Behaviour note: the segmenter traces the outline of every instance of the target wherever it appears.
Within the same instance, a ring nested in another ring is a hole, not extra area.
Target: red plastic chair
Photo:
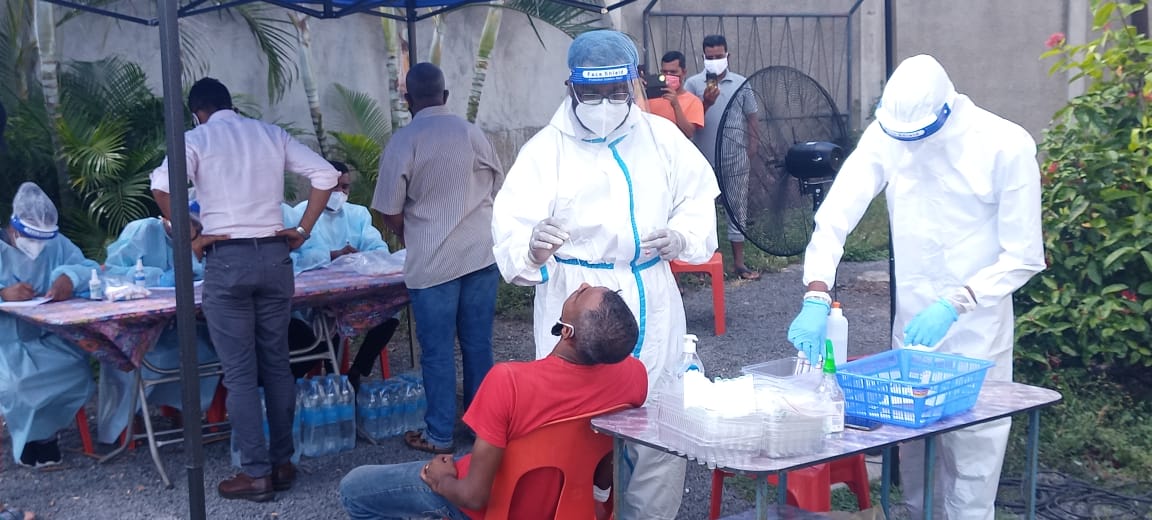
[[[508,519],[516,486],[522,476],[534,470],[542,468],[558,468],[563,474],[563,483],[555,515],[552,520],[587,520],[595,518],[595,503],[592,495],[593,477],[597,466],[601,459],[612,452],[613,446],[611,437],[598,434],[591,429],[590,418],[627,408],[623,405],[617,407],[550,423],[522,437],[512,440],[505,451],[501,464],[492,487],[485,515],[486,519]]]
[[[831,510],[831,486],[835,483],[845,483],[857,498],[858,507],[862,510],[871,508],[870,487],[865,458],[861,455],[855,455],[834,460],[830,462],[787,472],[787,504],[812,512],[827,512]],[[733,474],[719,470],[713,470],[711,501],[709,520],[716,520],[720,517],[723,485],[725,479]],[[769,483],[775,485],[778,481],[773,474],[767,477]]]
[[[90,455],[94,455],[95,451],[90,432],[89,424],[84,407],[78,410],[75,417],[79,433],[83,447],[83,453]]]
[[[713,297],[714,325],[715,332],[717,336],[726,334],[724,283],[724,271],[722,255],[718,250],[705,264],[690,264],[675,260],[671,262],[671,269],[673,274],[703,272],[710,274]]]

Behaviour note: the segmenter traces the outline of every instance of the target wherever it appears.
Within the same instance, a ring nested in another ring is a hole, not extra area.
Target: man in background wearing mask
[[[0,414],[5,418],[12,441],[12,456],[23,465],[35,467],[60,463],[62,459],[56,436],[58,431],[71,423],[76,413],[88,400],[94,388],[88,355],[56,335],[6,313],[0,313]],[[37,185],[27,182],[20,186],[13,200],[10,224],[0,238],[0,301],[9,302],[27,301],[41,295],[55,301],[86,295],[91,271],[100,267],[84,257],[79,248],[58,232],[58,212],[52,201]]]
[[[693,147],[685,145],[682,132],[667,120],[644,112],[638,105],[637,48],[628,35],[608,29],[578,35],[568,51],[568,94],[548,125],[523,146],[495,203],[492,229],[498,266],[507,282],[535,287],[534,330],[537,359],[547,356],[555,342],[551,329],[561,315],[564,300],[584,283],[619,291],[639,322],[639,338],[632,354],[646,366],[650,391],[674,377],[686,325],[683,304],[668,262],[675,259],[691,263],[704,263],[716,250],[715,198],[719,193],[714,175],[705,158]],[[624,510],[616,513],[622,519],[674,519],[683,495],[685,459],[629,443],[625,482],[617,483],[624,494]]]
[[[445,105],[448,95],[442,70],[430,63],[417,63],[406,75],[408,105],[413,115],[411,123],[394,133],[382,155],[372,208],[382,214],[386,225],[403,241],[407,249],[404,271],[422,352],[421,363],[428,406],[425,432],[406,432],[405,443],[413,449],[438,454],[452,453],[456,410],[456,375],[454,351],[459,338],[463,365],[464,407],[468,407],[492,364],[492,335],[499,274],[492,253],[492,201],[504,180],[504,172],[496,152],[481,129],[452,113]]]
[[[154,289],[172,289],[175,285],[171,222],[162,218],[147,218],[130,222],[123,230],[117,240],[108,246],[104,274],[132,278],[138,258],[143,266],[147,287]],[[104,443],[114,443],[134,413],[140,411],[144,404],[137,401],[137,411],[129,410],[129,401],[135,389],[135,375],[102,363],[100,369],[98,400],[98,441]],[[153,366],[162,369],[177,369],[180,363],[180,352],[176,327],[174,321],[165,330],[144,359]],[[154,406],[167,406],[178,410],[182,409],[182,396],[179,382],[148,386],[148,404]],[[218,359],[211,345],[206,323],[198,319],[197,328],[197,343],[198,359],[201,364],[214,362]],[[213,376],[200,379],[199,392],[202,410],[206,410],[211,404],[219,378]],[[198,205],[193,194],[189,195],[192,231],[189,235],[194,243],[202,240]],[[194,280],[203,279],[203,263],[193,255],[192,264]],[[166,377],[141,366],[143,380]]]
[[[685,67],[686,59],[682,52],[676,51],[670,51],[662,57],[660,72],[666,79],[667,86],[662,97],[648,100],[649,109],[651,113],[668,119],[676,124],[688,139],[692,139],[698,130],[704,127],[704,108],[699,96],[685,90],[683,83],[683,79],[686,73]]]
[[[747,78],[728,70],[728,45],[723,35],[708,35],[703,41],[705,71],[689,78],[685,83],[685,89],[701,98],[705,112],[704,128],[696,133],[694,141],[711,165],[723,175],[722,187],[730,207],[726,208],[729,222],[728,237],[732,247],[734,268],[737,275],[746,280],[758,280],[761,274],[746,267],[744,251],[745,238],[737,224],[745,225],[747,216],[747,194],[748,178],[757,155],[759,139],[757,122],[758,106],[752,90],[741,87]],[[728,140],[724,157],[716,157],[718,140],[721,135],[747,135],[747,142]],[[731,102],[744,117],[729,117],[724,128],[720,128],[724,112]]]
[[[373,226],[371,215],[367,207],[347,202],[351,187],[351,177],[347,166],[343,162],[329,161],[340,174],[337,185],[316,224],[310,237],[301,248],[292,253],[296,273],[324,267],[342,256],[355,253],[380,251],[388,253],[388,246],[377,228]],[[365,337],[349,370],[348,378],[358,392],[361,378],[369,376],[376,357],[380,355],[400,323],[393,317],[369,331]],[[316,338],[310,324],[302,313],[295,316],[290,325],[289,340],[293,351],[299,350],[315,343]],[[293,372],[296,377],[301,377],[311,370],[319,361],[293,364]],[[306,203],[302,202],[292,209],[293,215],[298,215],[305,209]],[[288,217],[293,222],[298,221],[298,216],[293,217]]]
[[[831,301],[829,295],[846,239],[876,195],[884,190],[889,211],[895,266],[896,300],[892,348],[916,347],[995,362],[987,374],[988,381],[1012,380],[1014,327],[1012,293],[1045,267],[1041,230],[1040,175],[1034,142],[1026,130],[976,106],[967,96],[957,93],[941,64],[924,54],[906,59],[893,73],[882,94],[875,121],[867,127],[854,152],[845,161],[815,219],[816,227],[805,254],[804,281],[807,287],[802,309],[788,331],[788,339],[814,361],[821,353]],[[1001,467],[1011,425],[1008,418],[940,435],[936,450],[933,518],[992,520]],[[923,518],[923,441],[901,446],[903,495],[911,507],[911,518]]]

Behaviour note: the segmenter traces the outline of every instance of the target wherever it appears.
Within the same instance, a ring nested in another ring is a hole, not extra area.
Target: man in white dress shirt
[[[188,106],[199,126],[186,133],[188,178],[196,186],[204,231],[193,247],[195,254],[205,256],[202,309],[224,370],[224,384],[228,392],[227,407],[241,455],[242,472],[220,483],[217,490],[222,498],[266,501],[292,486],[296,471],[290,460],[293,453],[291,430],[295,405],[295,387],[290,369],[287,333],[295,282],[289,251],[299,247],[308,237],[340,175],[327,161],[276,126],[236,114],[228,88],[213,78],[198,80],[189,91]],[[281,208],[285,170],[307,177],[312,185],[307,206],[295,228],[285,229]],[[151,174],[151,186],[160,210],[168,217],[170,207],[167,160]],[[263,382],[270,436],[267,446],[264,441],[257,378]]]

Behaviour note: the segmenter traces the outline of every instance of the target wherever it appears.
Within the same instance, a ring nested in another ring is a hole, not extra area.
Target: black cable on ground
[[[1037,518],[1048,520],[1069,520],[1114,519],[1119,520],[1152,518],[1152,493],[1133,491],[1131,485],[1108,489],[1053,471],[1041,471],[1037,479],[1036,510]],[[1026,479],[1019,477],[1001,478],[1000,487],[1019,493],[1019,500],[997,500],[997,506],[1013,513],[1021,514],[1025,512],[1024,496]]]

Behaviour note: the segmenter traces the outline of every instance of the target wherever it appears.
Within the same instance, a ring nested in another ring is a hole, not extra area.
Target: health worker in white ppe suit
[[[494,202],[493,221],[494,251],[502,276],[510,283],[535,286],[534,327],[537,359],[546,356],[554,345],[553,330],[565,299],[583,283],[619,290],[637,317],[641,335],[633,354],[648,368],[649,394],[675,370],[686,326],[682,301],[668,262],[675,259],[697,264],[707,261],[716,249],[715,199],[720,190],[708,162],[671,121],[643,112],[637,96],[637,52],[634,43],[624,34],[606,29],[582,34],[573,41],[568,54],[568,94],[548,125],[523,146]],[[624,492],[624,509],[616,513],[621,520],[675,518],[682,498],[685,461],[677,457],[631,444],[626,454],[630,476],[616,486]]]
[[[967,96],[958,94],[942,66],[931,56],[921,55],[906,59],[894,72],[883,93],[874,123],[867,128],[857,147],[844,164],[815,218],[816,228],[805,254],[804,279],[808,289],[801,311],[788,330],[788,339],[813,360],[820,355],[830,303],[828,288],[833,285],[846,236],[856,226],[872,199],[884,190],[889,213],[895,262],[896,313],[893,331],[893,348],[916,347],[995,362],[986,380],[1009,382],[1012,378],[1014,321],[1011,294],[1045,267],[1040,221],[1040,175],[1034,141],[1023,128],[976,106]],[[934,477],[933,518],[991,520],[1011,420],[1004,419],[939,436]],[[903,495],[912,507],[913,518],[923,518],[923,442],[901,447]]]
[[[0,313],[0,413],[6,421],[12,442],[12,454],[22,465],[35,466],[56,464],[62,460],[56,435],[59,430],[71,424],[76,413],[87,401],[94,387],[88,354],[57,335],[7,313]],[[80,249],[58,231],[58,212],[50,198],[35,184],[27,182],[21,185],[13,199],[11,219],[0,240],[0,301],[9,302],[27,301],[42,295],[54,301],[87,296],[90,272],[99,265],[84,257]]]

